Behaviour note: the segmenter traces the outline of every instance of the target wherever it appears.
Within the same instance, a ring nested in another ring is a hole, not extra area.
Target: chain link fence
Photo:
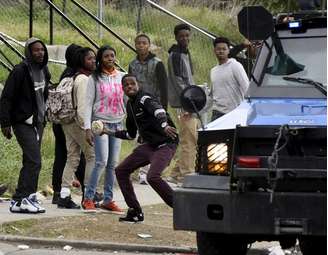
[[[166,63],[169,47],[175,42],[173,31],[175,25],[183,21],[172,16],[176,15],[211,34],[215,36],[226,36],[233,42],[237,43],[243,40],[238,31],[236,15],[243,5],[256,4],[262,2],[270,8],[274,5],[278,5],[281,1],[239,0],[155,0],[151,1],[145,0],[32,0],[0,0],[0,31],[20,41],[25,41],[32,34],[49,44],[66,45],[73,43],[95,47],[110,43],[117,51],[117,56],[120,66],[126,70],[130,61],[135,57],[134,46],[134,38],[139,33],[146,33],[152,40],[152,51]],[[198,84],[208,82],[209,70],[217,63],[212,48],[212,38],[192,27],[192,35],[190,49],[195,69],[195,79]],[[59,65],[53,63],[49,65],[55,80],[64,67]],[[65,47],[53,47],[51,56],[63,58]],[[59,14],[57,10],[63,13],[82,33],[78,32],[67,19]],[[1,67],[0,72],[0,81],[5,76],[7,71]],[[107,30],[94,20],[100,20],[109,27]],[[2,46],[0,48],[10,56],[14,55]],[[156,3],[163,7],[167,12],[156,8]],[[0,60],[5,61],[4,57],[0,53]],[[15,57],[13,62],[17,62],[20,58]],[[51,8],[51,2],[56,6]],[[89,15],[82,9],[88,10]],[[31,17],[33,22],[29,22]]]

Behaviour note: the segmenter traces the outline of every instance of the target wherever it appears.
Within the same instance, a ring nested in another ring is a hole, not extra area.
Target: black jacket
[[[165,126],[168,125],[175,127],[175,126],[169,115],[163,108],[154,96],[153,96],[140,90],[139,91],[134,98],[129,98],[127,105],[127,113],[126,126],[127,130],[119,131],[115,132],[115,136],[122,139],[135,139],[138,130],[143,141],[155,147],[159,146],[166,143],[178,143],[178,137],[174,141],[166,135],[164,131]]]
[[[1,127],[9,127],[17,123],[22,123],[32,115],[33,115],[33,124],[36,125],[38,117],[38,111],[35,92],[34,88],[34,84],[30,67],[30,61],[28,51],[28,46],[27,44],[26,59],[19,64],[15,66],[13,70],[10,73],[6,81],[3,91],[1,95],[0,104],[0,123]],[[47,52],[46,52],[42,66],[42,70],[44,73],[46,84],[44,91],[44,98],[46,101],[47,95],[48,86],[50,79],[50,74],[46,65],[48,58]],[[36,40],[31,42],[33,43],[40,40]]]

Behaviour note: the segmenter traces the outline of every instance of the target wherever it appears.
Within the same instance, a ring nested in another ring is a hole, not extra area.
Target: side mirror
[[[200,121],[203,131],[204,129],[204,125],[199,112],[205,107],[206,103],[206,95],[204,91],[201,87],[194,85],[192,85],[187,87],[181,92],[180,97],[182,108],[186,111],[192,113],[196,113],[198,118]]]
[[[272,14],[268,11],[262,6],[247,6],[242,9],[238,14],[238,24],[240,33],[246,38],[251,41],[264,40],[268,38],[274,31],[274,23]]]
[[[194,85],[193,85],[186,87],[181,93],[180,97],[182,108],[186,111],[192,113],[196,113],[202,110],[206,104],[206,95],[203,89],[198,86]]]

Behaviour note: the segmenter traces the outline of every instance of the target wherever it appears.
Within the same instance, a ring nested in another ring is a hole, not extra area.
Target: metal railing
[[[187,5],[167,6],[157,6],[153,0],[125,0],[129,4],[124,7],[117,6],[111,3],[121,4],[120,0],[104,2],[103,13],[100,17],[96,0],[28,0],[20,1],[2,0],[0,4],[0,13],[2,20],[0,30],[20,40],[25,40],[24,31],[30,32],[29,36],[35,36],[48,43],[62,44],[67,45],[71,43],[82,45],[92,45],[97,49],[99,45],[110,44],[117,52],[118,65],[122,70],[127,69],[128,64],[135,58],[134,39],[138,32],[147,34],[151,40],[151,51],[159,57],[166,65],[168,56],[168,51],[172,44],[176,43],[173,32],[176,24],[184,22],[190,25],[192,29],[192,36],[189,48],[193,59],[195,73],[194,77],[197,84],[202,84],[209,81],[209,71],[217,62],[213,50],[212,40],[218,35],[223,35],[216,25],[222,22],[222,18],[215,12],[209,9],[199,10],[199,8],[187,6],[190,2],[184,1]],[[20,26],[23,33],[19,34],[14,30],[10,30],[10,22],[5,26],[7,20],[12,20],[12,26]],[[104,37],[100,36],[99,29],[105,30]],[[198,19],[199,14],[206,19]],[[229,19],[228,25],[233,27]],[[6,11],[1,14],[1,8]],[[236,29],[228,27],[226,30]]]
[[[135,48],[127,41],[125,40],[115,32],[111,29],[102,21],[97,17],[94,15],[84,7],[75,0],[71,0],[73,4],[74,3],[77,6],[82,10],[90,17],[100,25],[106,29],[109,32],[113,35],[121,42],[125,45],[131,50],[135,52],[136,52]]]

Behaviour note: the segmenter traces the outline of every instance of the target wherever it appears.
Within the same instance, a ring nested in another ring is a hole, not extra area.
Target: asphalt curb
[[[39,238],[22,236],[4,235],[0,235],[0,241],[16,243],[23,243],[29,245],[46,246],[57,247],[63,247],[67,245],[77,249],[86,249],[88,250],[93,249],[103,251],[109,250],[114,251],[123,251],[138,252],[161,253],[196,253],[198,249],[190,247],[183,247],[161,246],[157,246],[137,244],[116,243],[108,242],[93,241],[81,240],[66,240],[46,238]]]

